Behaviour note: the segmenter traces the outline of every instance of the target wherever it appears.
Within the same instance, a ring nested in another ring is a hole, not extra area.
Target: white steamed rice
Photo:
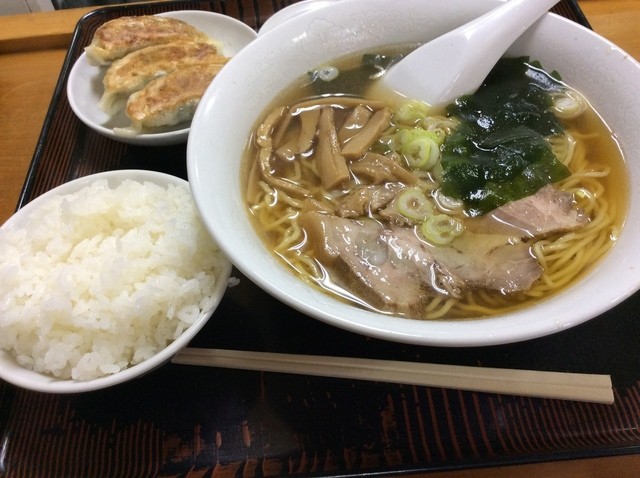
[[[27,227],[0,229],[0,347],[11,353],[22,366],[63,379],[87,380],[115,373],[150,357],[168,345],[197,319],[201,311],[211,307],[216,278],[225,260],[201,223],[187,187],[169,185],[165,188],[152,183],[126,180],[113,189],[106,180],[95,182],[76,193],[55,197],[32,212]]]

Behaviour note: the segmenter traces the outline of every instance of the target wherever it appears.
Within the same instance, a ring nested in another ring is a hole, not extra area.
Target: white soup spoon
[[[388,69],[381,79],[381,84],[405,97],[423,101],[433,107],[445,106],[459,96],[475,92],[504,53],[526,30],[560,0],[510,0],[472,21],[457,28],[419,47]]]

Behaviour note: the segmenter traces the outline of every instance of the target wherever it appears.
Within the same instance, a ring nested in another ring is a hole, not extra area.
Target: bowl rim
[[[207,137],[224,120],[212,119],[213,111],[224,111],[229,105],[233,87],[239,91],[246,86],[238,77],[243,74],[242,65],[269,56],[268,46],[281,45],[280,51],[292,51],[291,42],[305,39],[314,33],[316,39],[328,34],[330,23],[349,30],[350,5],[356,5],[359,0],[341,0],[332,7],[318,10],[324,13],[316,17],[316,12],[301,13],[294,21],[286,21],[266,32],[236,57],[230,69],[215,80],[206,93],[196,114],[187,146],[188,177],[191,184],[195,200],[207,227],[236,267],[255,283],[275,298],[309,316],[346,330],[381,339],[424,345],[459,347],[494,345],[517,342],[540,337],[567,329],[594,318],[627,298],[640,287],[640,272],[626,272],[633,282],[599,300],[597,307],[577,313],[569,301],[584,296],[575,289],[591,290],[597,295],[601,291],[592,279],[601,268],[602,261],[576,284],[534,306],[528,307],[513,314],[479,319],[447,321],[419,321],[395,317],[385,321],[388,316],[362,310],[353,306],[335,305],[338,301],[321,292],[313,293],[292,282],[299,280],[274,258],[261,258],[258,264],[251,262],[258,257],[247,258],[254,246],[247,237],[235,232],[246,227],[248,219],[239,220],[221,217],[222,210],[212,210],[207,189],[216,188],[220,183],[212,183],[206,167],[205,146],[212,146],[213,139]],[[616,53],[624,61],[633,60],[613,44],[596,33],[559,15],[549,13],[538,23],[549,31],[558,26],[577,43],[587,39],[589,44],[596,43],[606,51]],[[500,0],[486,0],[477,3],[489,8],[498,4]],[[229,200],[235,204],[243,202],[232,189],[234,196]],[[237,152],[235,146],[222,150],[225,155]],[[628,236],[629,224],[625,224],[621,235]],[[632,61],[635,75],[640,67],[637,62]],[[243,241],[243,251],[235,248],[239,240]],[[620,244],[615,244],[608,255],[620,249]],[[526,330],[521,327],[523,319],[528,321]],[[232,236],[224,237],[225,231],[234,231]],[[272,256],[264,247],[261,254]]]
[[[178,338],[149,358],[114,374],[88,380],[61,379],[25,368],[18,364],[8,351],[0,348],[0,379],[22,388],[45,393],[75,393],[92,391],[109,387],[131,380],[149,372],[165,363],[191,340],[204,326],[212,316],[222,299],[227,287],[232,268],[232,264],[221,249],[221,267],[214,291],[211,307],[200,315]],[[0,226],[0,230],[16,226],[28,216],[30,212],[54,197],[73,193],[100,180],[107,180],[112,187],[126,180],[133,180],[139,182],[150,182],[165,187],[169,185],[190,188],[188,182],[176,176],[156,171],[132,169],[130,170],[115,170],[91,174],[64,183],[35,198],[20,209],[4,223]]]

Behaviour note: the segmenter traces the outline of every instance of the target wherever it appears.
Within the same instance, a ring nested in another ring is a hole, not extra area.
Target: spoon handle
[[[451,32],[454,35],[458,29],[465,34],[469,40],[476,40],[490,43],[497,61],[511,44],[518,38],[545,13],[560,0],[509,0],[502,6],[495,8],[477,19]]]
[[[480,86],[493,67],[515,40],[560,0],[510,0],[474,20],[459,27],[419,47],[387,71],[382,82],[388,87],[407,97],[421,100],[435,107],[444,105],[465,94],[472,93]],[[425,79],[424,72],[429,72]]]

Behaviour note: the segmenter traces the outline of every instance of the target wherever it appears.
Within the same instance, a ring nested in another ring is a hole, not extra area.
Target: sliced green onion
[[[464,227],[462,223],[456,218],[442,214],[429,216],[421,225],[420,231],[426,240],[437,245],[444,245],[449,243],[462,234]]]
[[[336,67],[332,66],[325,66],[316,70],[317,78],[323,81],[327,82],[335,80],[339,75],[339,71]]]
[[[438,145],[433,139],[425,137],[416,139],[407,144],[403,149],[403,155],[411,169],[415,169],[428,170],[437,164],[439,158],[440,152]]]
[[[564,119],[572,119],[581,115],[586,109],[586,100],[575,90],[568,88],[558,93],[552,94],[552,100],[553,104],[552,109],[553,113],[558,117]]]
[[[398,212],[403,216],[413,221],[424,221],[433,211],[433,207],[424,193],[417,187],[412,187],[402,190],[397,196],[395,204]]]
[[[462,212],[464,211],[464,203],[462,200],[445,195],[439,187],[433,192],[433,196],[435,203],[440,210],[447,213]]]
[[[428,115],[429,110],[429,106],[422,102],[415,100],[411,101],[408,101],[402,104],[394,113],[394,119],[399,123],[411,125],[416,124]]]
[[[440,139],[436,133],[420,128],[402,128],[397,131],[392,138],[391,147],[405,158],[409,167],[414,170],[429,170],[436,166],[439,162],[440,156]]]

